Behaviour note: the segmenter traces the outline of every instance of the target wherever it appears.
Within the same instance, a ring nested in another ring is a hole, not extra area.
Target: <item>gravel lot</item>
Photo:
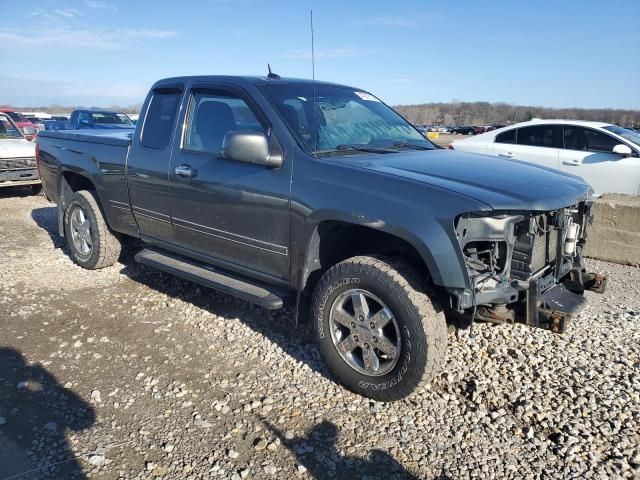
[[[256,478],[385,478],[640,478],[640,269],[592,261],[590,267],[610,275],[609,291],[603,296],[588,293],[590,304],[562,336],[518,326],[475,325],[473,329],[450,334],[446,371],[428,387],[407,400],[390,404],[376,403],[348,392],[332,380],[311,340],[310,326],[296,327],[290,311],[270,312],[135,264],[129,255],[122,263],[95,273],[76,267],[65,253],[64,242],[55,234],[55,208],[45,200],[14,189],[0,191],[0,479],[64,478]]]

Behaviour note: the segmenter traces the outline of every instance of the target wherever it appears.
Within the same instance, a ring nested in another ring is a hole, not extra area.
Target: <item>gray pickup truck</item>
[[[606,278],[585,271],[581,254],[590,218],[590,187],[577,177],[522,162],[439,149],[379,99],[364,90],[328,83],[270,77],[199,76],[163,79],[155,84],[146,98],[135,132],[42,132],[38,138],[39,169],[47,197],[58,204],[59,234],[66,237],[73,261],[87,269],[105,268],[118,260],[122,243],[130,237],[144,241],[144,248],[135,255],[136,261],[273,310],[291,301],[301,319],[310,311],[320,349],[331,370],[349,389],[382,401],[401,399],[424,384],[443,364],[447,341],[447,320],[469,325],[474,319],[500,323],[517,321],[559,333],[584,302],[584,290],[603,291]]]

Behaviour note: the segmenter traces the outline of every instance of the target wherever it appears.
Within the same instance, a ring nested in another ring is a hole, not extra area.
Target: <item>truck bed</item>
[[[48,198],[54,202],[59,204],[60,188],[67,182],[73,183],[86,179],[92,182],[91,188],[95,190],[111,226],[121,227],[121,231],[137,231],[129,207],[129,199],[126,178],[126,161],[134,130],[127,131],[101,130],[89,130],[45,131],[40,133],[37,141],[39,149],[39,169],[43,187]],[[59,179],[64,175],[64,183]]]
[[[107,129],[103,130],[61,130],[59,131],[47,130],[40,132],[38,136],[44,138],[71,140],[99,144],[119,146],[128,147],[131,143],[131,141],[135,128],[124,130],[111,130]]]

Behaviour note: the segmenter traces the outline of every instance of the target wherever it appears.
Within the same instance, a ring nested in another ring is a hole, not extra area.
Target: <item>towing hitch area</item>
[[[606,290],[607,276],[593,273],[588,273],[578,270],[572,270],[565,281],[548,287],[549,283],[553,283],[553,278],[547,277],[531,281],[527,293],[526,318],[526,324],[535,327],[549,330],[555,333],[564,333],[570,319],[582,309],[586,301],[583,295],[585,290],[602,293]]]

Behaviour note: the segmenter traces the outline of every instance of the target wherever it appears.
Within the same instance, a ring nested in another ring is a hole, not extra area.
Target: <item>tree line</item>
[[[537,118],[546,119],[555,118],[577,120],[598,121],[625,126],[640,126],[640,110],[607,109],[555,108],[536,106],[521,106],[501,102],[497,103],[481,102],[464,102],[454,101],[446,103],[429,103],[413,105],[399,105],[392,107],[413,124],[440,125],[507,125]],[[40,111],[48,113],[57,113],[70,112],[76,109],[87,108],[86,106],[64,106],[55,104],[47,106],[13,107],[19,111]],[[140,113],[141,103],[127,106],[111,105],[105,109],[130,114]]]
[[[565,119],[606,122],[623,126],[640,126],[640,110],[568,108],[553,108],[537,106],[523,106],[504,103],[474,102],[463,102],[455,101],[447,103],[429,103],[414,105],[400,105],[392,107],[413,124],[440,125],[506,125],[530,120],[534,118],[549,119]]]

